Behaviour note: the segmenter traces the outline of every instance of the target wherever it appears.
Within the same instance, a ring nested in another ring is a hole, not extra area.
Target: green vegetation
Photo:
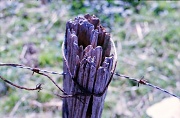
[[[43,6],[39,0],[21,2],[15,1],[0,1],[0,62],[15,63],[21,63],[30,66],[37,66],[40,68],[62,72],[63,59],[61,52],[61,45],[64,39],[66,21],[74,18],[78,15],[82,15],[87,13],[94,14],[99,17],[103,24],[111,34],[117,48],[118,56],[118,65],[116,71],[123,74],[138,78],[142,76],[151,83],[159,86],[180,96],[180,23],[179,21],[180,17],[180,2],[151,1],[147,2],[131,2],[131,0],[126,0],[126,2],[118,2],[113,0],[103,1],[94,1],[90,2],[85,0],[83,1],[70,3],[65,1],[52,2]],[[0,113],[4,118],[10,115],[17,117],[35,113],[37,115],[44,113],[48,113],[52,115],[49,117],[60,117],[61,109],[55,109],[51,107],[47,109],[42,108],[37,105],[32,105],[32,101],[37,101],[41,104],[51,102],[55,99],[62,99],[53,96],[51,92],[58,92],[57,88],[46,78],[36,75],[31,75],[32,73],[26,70],[4,67],[0,67],[0,75],[17,84],[34,87],[39,83],[44,83],[43,87],[43,91],[39,92],[20,90],[7,85],[0,81],[0,108],[1,106]],[[158,91],[142,85],[138,88],[134,82],[114,76],[114,79],[109,87],[103,113],[103,118],[107,118],[111,117],[116,118],[123,118],[130,117],[143,118],[147,117],[146,112],[146,108],[165,97],[170,97],[164,93]],[[57,81],[62,87],[62,77],[58,76],[52,76],[55,81]],[[16,105],[19,108],[14,111],[13,110]],[[20,100],[24,98],[27,100]]]

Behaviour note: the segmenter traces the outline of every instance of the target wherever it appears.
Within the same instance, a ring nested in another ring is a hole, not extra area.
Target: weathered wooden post
[[[66,25],[66,31],[63,51],[64,57],[64,64],[63,71],[66,73],[63,78],[63,88],[67,94],[76,94],[81,93],[81,95],[69,98],[63,98],[63,118],[100,118],[101,116],[104,104],[104,100],[106,95],[106,90],[107,92],[106,86],[108,86],[110,82],[115,68],[114,63],[115,62],[114,55],[110,55],[112,43],[110,39],[110,34],[106,32],[105,28],[102,27],[98,18],[94,16],[88,14],[83,17],[78,17],[73,20],[68,21]],[[87,91],[95,94],[86,94]]]

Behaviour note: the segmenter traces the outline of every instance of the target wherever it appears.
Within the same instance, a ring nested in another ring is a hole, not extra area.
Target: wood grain
[[[111,81],[111,72],[113,67],[113,63],[114,59],[112,54],[110,56],[111,48],[110,34],[106,32],[105,28],[101,27],[99,19],[96,16],[87,14],[83,17],[77,17],[73,20],[68,21],[66,25],[66,31],[64,45],[64,52],[65,56],[63,69],[66,74],[63,78],[63,89],[69,94],[83,93],[86,94],[86,90],[92,93],[101,94],[106,87],[109,81]],[[107,89],[102,96],[88,95],[72,97],[73,98],[63,98],[63,118],[100,118],[103,110],[105,95],[106,97]]]

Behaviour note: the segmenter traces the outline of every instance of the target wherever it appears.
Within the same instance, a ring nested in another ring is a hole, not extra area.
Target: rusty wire
[[[8,80],[7,80],[1,76],[0,75],[0,79],[1,79],[5,82],[17,88],[31,91],[38,90],[38,93],[41,89],[42,91],[42,84],[37,84],[35,88],[29,88],[20,86],[13,83]]]
[[[53,83],[63,94],[64,95],[54,94],[57,96],[63,98],[75,97],[80,96],[89,96],[93,95],[94,96],[99,97],[103,95],[106,89],[106,87],[102,93],[92,93],[85,89],[79,85],[78,85],[82,91],[83,92],[75,93],[71,95],[67,93],[62,89],[61,89],[55,81],[49,76],[47,74],[61,75],[65,75],[66,73],[62,72],[64,73],[55,72],[55,71],[42,70],[38,68],[33,68],[19,64],[14,64],[0,63],[0,66],[7,66],[20,68],[25,69],[31,70],[34,74],[35,73],[45,76],[50,79]],[[150,83],[149,83],[143,79],[145,77],[143,77],[140,79],[138,79],[121,74],[117,73],[111,73],[113,77],[113,75],[115,75],[119,77],[125,78],[130,80],[133,81],[137,82],[138,87],[140,84],[145,85],[146,85],[155,89],[157,89],[165,93],[175,97],[179,99],[180,99],[180,97],[168,91],[157,86]],[[11,85],[20,89],[31,90],[38,90],[38,91],[42,90],[42,84],[37,84],[35,88],[31,88],[23,87],[17,85],[7,80],[1,76],[0,77],[4,82],[5,82]],[[77,82],[74,83],[78,84]],[[73,77],[72,79],[74,80]]]
[[[138,88],[140,84],[145,85],[146,85],[155,89],[157,89],[163,92],[175,97],[179,99],[180,99],[180,97],[172,93],[171,93],[168,91],[157,86],[147,82],[144,78],[144,76],[140,78],[142,79],[138,79],[134,78],[121,74],[115,73],[116,76],[122,77],[133,81],[137,82]]]

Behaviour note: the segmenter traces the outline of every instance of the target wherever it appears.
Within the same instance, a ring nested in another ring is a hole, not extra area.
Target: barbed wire
[[[20,64],[8,63],[1,63],[0,61],[0,66],[8,66],[20,68],[26,69],[30,70],[34,72],[39,71],[40,72],[52,74],[57,75],[63,75],[67,73],[62,72],[64,73],[61,73],[53,71],[43,70],[38,68],[34,68],[26,66]]]
[[[37,84],[35,88],[29,88],[20,86],[13,83],[8,80],[7,80],[1,76],[0,75],[0,79],[1,79],[7,83],[17,88],[31,91],[38,90],[38,93],[41,89],[42,91],[42,84]]]
[[[180,97],[172,93],[171,93],[168,91],[157,86],[147,82],[144,78],[144,76],[140,78],[142,79],[138,79],[127,76],[122,74],[116,73],[114,74],[117,76],[122,77],[133,81],[137,82],[138,88],[139,86],[139,84],[146,85],[155,89],[157,89],[165,93],[175,97],[179,99],[180,99]]]
[[[56,84],[48,75],[45,75],[47,74],[60,75],[64,75],[67,73],[63,72],[61,73],[53,71],[43,70],[38,68],[34,68],[26,66],[19,64],[1,63],[0,61],[0,66],[7,66],[19,68],[31,70],[34,73],[35,72],[39,74],[43,75],[47,77],[65,94],[66,95],[61,95],[55,94],[58,96],[64,98],[77,96],[80,95],[78,96],[94,95],[92,94],[85,94],[81,93],[77,94],[77,93],[73,95],[69,95]],[[138,79],[131,77],[121,74],[117,73],[115,73],[113,74],[119,77],[125,78],[130,80],[133,81],[137,82],[138,88],[140,84],[145,85],[146,85],[153,88],[161,91],[167,94],[175,97],[179,99],[180,99],[180,97],[168,91],[157,86],[147,82],[148,81],[144,80],[144,76],[142,77],[140,78],[142,79]],[[8,80],[4,81],[8,83],[10,83],[6,81]],[[36,91],[37,89],[39,87],[36,87]],[[2,79],[1,75],[0,78]],[[3,80],[5,80],[4,77]],[[39,89],[40,90],[43,88]],[[47,73],[45,74],[43,73]],[[19,86],[18,88],[20,88]],[[27,88],[26,90],[28,90]],[[12,86],[12,83],[11,84]]]
[[[33,73],[33,74],[36,73],[46,77],[55,85],[58,89],[66,95],[68,94],[62,89],[58,85],[51,77],[44,73],[46,73],[59,75],[63,75],[66,73],[60,73],[52,71],[42,70],[38,68],[34,68],[26,66],[19,64],[5,63],[1,63],[0,61],[0,66],[7,66],[19,68],[31,70]],[[0,79],[1,79],[7,83],[13,86],[21,89],[30,90],[40,90],[38,91],[42,90],[42,84],[37,84],[40,85],[35,87],[37,88],[33,89],[29,88],[20,86],[12,83],[13,82],[11,82],[7,80],[1,76],[0,75]],[[62,96],[63,98],[63,95]]]

